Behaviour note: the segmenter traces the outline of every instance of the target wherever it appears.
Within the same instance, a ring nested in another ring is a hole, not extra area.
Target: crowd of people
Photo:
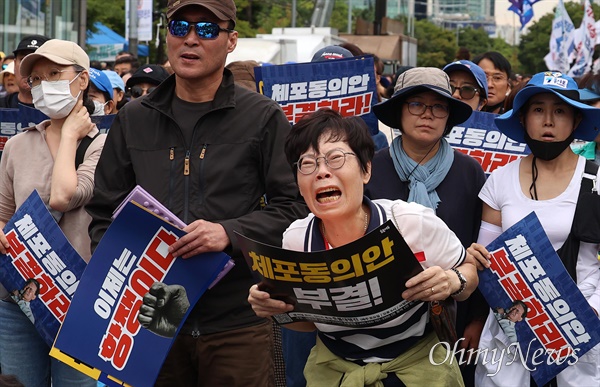
[[[444,68],[400,67],[393,76],[385,74],[382,60],[373,56],[378,102],[372,109],[379,122],[379,131],[369,128],[360,117],[344,117],[334,109],[319,109],[291,125],[278,103],[256,92],[255,61],[226,62],[227,56],[237,47],[236,8],[233,0],[169,0],[167,10],[167,61],[162,64],[141,64],[131,53],[120,53],[113,64],[92,63],[85,51],[74,43],[39,35],[25,36],[9,56],[2,57],[0,108],[29,106],[49,117],[6,141],[0,162],[0,224],[2,228],[35,188],[67,238],[87,263],[110,224],[114,210],[136,185],[140,185],[186,224],[185,235],[169,247],[170,254],[185,259],[207,252],[227,252],[238,264],[193,306],[176,337],[156,380],[156,386],[489,386],[530,386],[530,373],[517,361],[492,371],[493,364],[452,362],[431,319],[432,308],[438,304],[450,311],[450,324],[462,349],[505,350],[515,339],[515,323],[528,319],[528,305],[517,299],[506,310],[487,303],[478,289],[478,271],[490,268],[490,253],[484,247],[530,212],[534,210],[566,269],[597,316],[600,309],[600,239],[564,248],[575,222],[586,222],[600,215],[580,208],[596,205],[597,194],[580,203],[585,176],[597,175],[595,144],[600,113],[600,75],[589,74],[577,81],[552,71],[528,76],[515,76],[507,59],[497,52],[487,52],[472,58],[464,48]],[[416,303],[406,312],[383,324],[360,328],[302,321],[279,327],[270,317],[294,310],[294,305],[274,298],[254,282],[234,233],[289,250],[309,252],[333,249],[354,242],[390,219],[420,261],[423,271],[408,280],[403,298]],[[29,279],[20,290],[0,287],[0,384],[35,386],[96,386],[96,381],[49,356],[49,348],[33,326],[33,315],[23,312],[43,289],[35,279]],[[478,161],[452,148],[446,138],[452,128],[468,120],[474,110],[494,114],[497,128],[512,140],[527,144],[532,153],[495,170],[487,179]],[[554,386],[600,386],[600,346],[596,346],[548,384]],[[312,63],[368,55],[351,43],[315,51]],[[90,116],[115,114],[108,134],[101,134]],[[585,140],[593,149],[585,158],[573,140]],[[0,230],[0,253],[6,254],[10,244]],[[389,127],[401,132],[394,138]]]

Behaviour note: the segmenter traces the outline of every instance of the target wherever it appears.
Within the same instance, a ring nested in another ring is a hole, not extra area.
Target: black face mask
[[[526,144],[528,145],[533,155],[539,159],[547,161],[552,160],[559,156],[574,140],[574,130],[567,139],[559,142],[548,142],[536,140],[530,138],[526,131],[524,135]]]

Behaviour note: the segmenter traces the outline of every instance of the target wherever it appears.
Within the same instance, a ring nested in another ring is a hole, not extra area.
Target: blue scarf
[[[428,162],[423,165],[419,165],[407,155],[402,146],[402,136],[399,136],[394,139],[390,148],[390,154],[395,168],[398,175],[402,181],[409,181],[409,191],[408,202],[415,202],[430,208],[436,210],[440,201],[440,198],[435,190],[444,179],[452,165],[454,158],[454,151],[445,139],[441,137],[440,146],[437,152]]]

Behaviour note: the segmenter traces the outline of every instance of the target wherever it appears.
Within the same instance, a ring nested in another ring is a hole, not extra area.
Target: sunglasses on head
[[[8,66],[8,64],[2,64],[2,70],[5,70]]]
[[[141,97],[142,95],[149,94],[153,91],[154,91],[156,87],[152,87],[145,89],[139,86],[134,86],[130,89],[131,95],[132,97],[137,98]]]
[[[178,37],[184,37],[188,34],[191,27],[195,26],[196,33],[200,39],[204,39],[211,40],[216,39],[221,31],[224,31],[229,33],[235,30],[220,27],[217,23],[209,22],[190,22],[183,20],[171,20],[168,24],[168,29],[171,35]]]

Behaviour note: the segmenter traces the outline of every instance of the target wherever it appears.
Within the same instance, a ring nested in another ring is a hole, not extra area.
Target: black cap
[[[153,64],[145,65],[141,67],[127,80],[126,87],[129,88],[141,83],[149,83],[153,84],[157,86],[169,77],[170,74],[165,70],[162,66]]]
[[[36,51],[41,45],[51,39],[47,37],[42,35],[29,35],[22,39],[19,43],[17,48],[12,52],[16,56],[18,52],[24,51],[28,51],[28,53],[32,53]]]

